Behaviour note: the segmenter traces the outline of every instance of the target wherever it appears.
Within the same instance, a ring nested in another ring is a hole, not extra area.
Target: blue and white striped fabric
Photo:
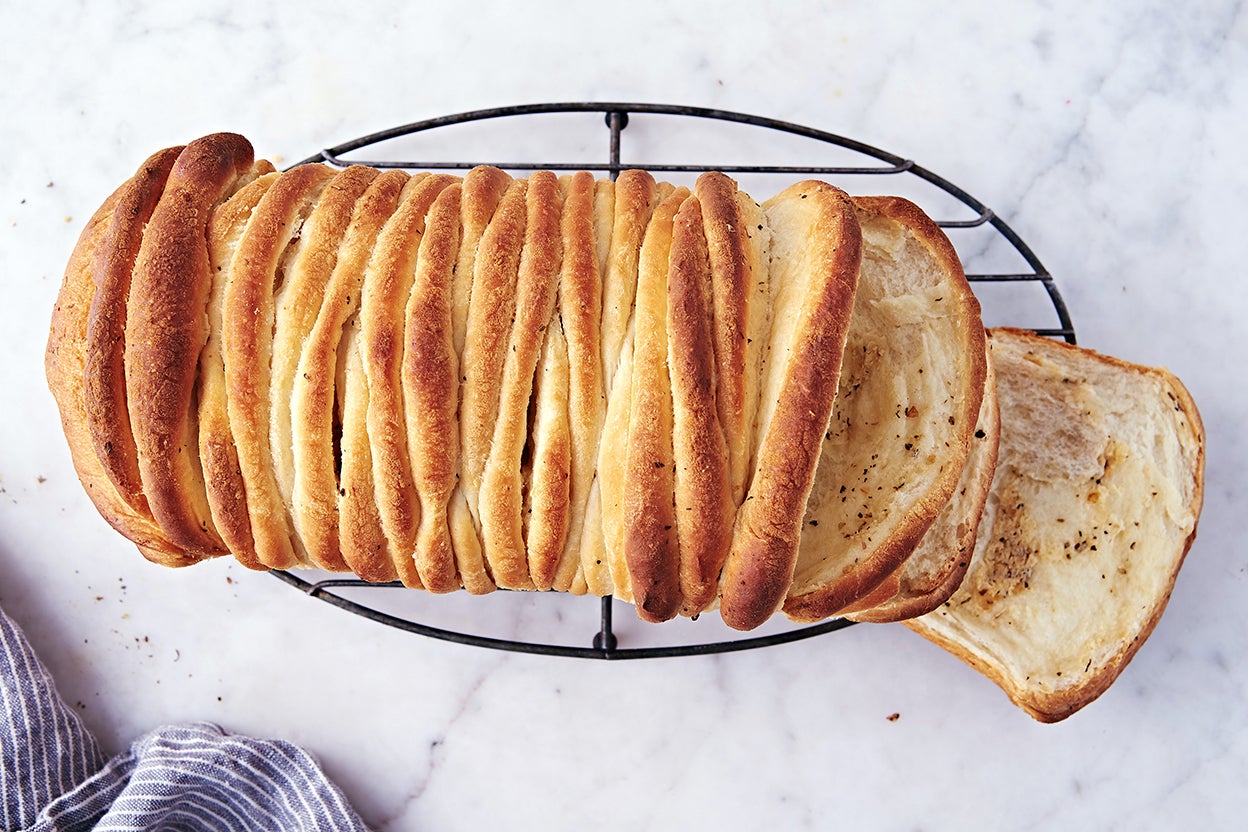
[[[283,832],[365,830],[363,823],[306,752],[288,743],[227,735],[216,726],[204,723],[165,727],[140,738],[124,753],[106,762],[95,740],[72,710],[61,700],[50,677],[17,626],[0,610],[0,828],[5,832],[133,832],[151,830],[234,832],[238,830],[279,830]]]

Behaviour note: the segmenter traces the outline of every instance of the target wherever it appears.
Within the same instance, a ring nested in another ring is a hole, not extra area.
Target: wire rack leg
[[[610,653],[616,649],[618,641],[612,630],[613,596],[606,596],[601,599],[600,612],[600,628],[593,638],[593,647],[606,653]]]
[[[608,654],[614,651],[619,643],[612,629],[613,597],[609,595],[601,599],[600,610],[600,630],[594,635],[592,643],[594,648]],[[605,114],[605,122],[610,132],[609,153],[609,162],[611,166],[610,177],[614,182],[618,177],[618,168],[620,160],[620,134],[629,121],[627,112],[614,110]]]

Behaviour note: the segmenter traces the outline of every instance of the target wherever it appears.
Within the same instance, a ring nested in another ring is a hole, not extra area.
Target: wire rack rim
[[[608,163],[585,162],[538,162],[494,161],[488,162],[474,161],[421,161],[420,167],[432,169],[465,170],[486,164],[505,170],[582,170],[616,172],[637,168],[653,172],[698,172],[717,171],[727,173],[758,173],[767,174],[790,173],[836,175],[891,175],[910,171],[914,166],[913,160],[904,160],[896,165],[884,166],[816,166],[794,165],[734,165],[612,162]],[[412,163],[375,160],[347,160],[325,149],[318,159],[339,167],[362,165],[377,168],[410,168]]]
[[[519,116],[563,113],[600,112],[608,115],[619,114],[625,117],[615,129],[623,129],[629,114],[648,114],[692,117],[746,124],[777,130],[853,149],[893,165],[905,164],[908,160],[853,139],[795,123],[728,110],[682,105],[634,102],[583,102],[548,102],[479,109],[413,122],[379,131],[331,147],[321,152],[336,155],[390,139],[460,123]],[[308,161],[325,158],[318,155]]]
[[[855,622],[845,619],[837,619],[769,635],[714,642],[656,647],[624,648],[601,646],[602,640],[596,637],[594,647],[581,647],[533,642],[514,641],[447,630],[390,615],[352,601],[328,590],[340,587],[377,588],[404,587],[400,582],[373,584],[353,579],[333,579],[311,582],[285,571],[273,570],[274,576],[311,597],[379,623],[439,640],[497,650],[569,658],[583,658],[614,661],[635,659],[674,658],[737,652],[791,643],[853,626]],[[603,602],[610,603],[609,595]]]

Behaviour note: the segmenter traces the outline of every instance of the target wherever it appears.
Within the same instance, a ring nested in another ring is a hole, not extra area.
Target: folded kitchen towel
[[[108,761],[76,713],[61,700],[51,678],[15,623],[0,609],[0,828],[5,832],[180,830],[188,831],[280,830],[284,832],[362,830],[366,827],[308,753],[290,743],[230,735],[213,725],[201,723],[163,727],[135,741],[127,751]]]

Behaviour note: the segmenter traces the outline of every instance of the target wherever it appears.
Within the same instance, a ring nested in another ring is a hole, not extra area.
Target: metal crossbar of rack
[[[935,219],[940,227],[952,231],[990,227],[1020,256],[1030,271],[966,273],[973,284],[1040,284],[1058,320],[1058,327],[1028,326],[1039,334],[1075,342],[1075,331],[1063,299],[1051,276],[1033,252],[1001,217],[961,188],[909,160],[852,139],[790,122],[728,111],[675,105],[604,102],[573,102],[532,104],[472,111],[415,122],[370,134],[326,149],[299,163],[323,162],[340,167],[359,164],[380,168],[467,170],[483,163],[514,171],[550,170],[587,170],[605,172],[615,179],[621,171],[639,167],[657,173],[688,174],[716,170],[731,174],[794,174],[823,177],[915,177],[947,194],[974,213],[969,219]],[[598,599],[598,626],[589,646],[564,645],[480,635],[426,624],[344,596],[343,591],[373,593],[403,588],[399,582],[372,584],[356,579],[309,580],[289,572],[274,572],[276,577],[313,597],[376,622],[440,640],[506,651],[567,657],[612,660],[706,655],[753,649],[797,641],[848,627],[853,623],[842,618],[753,637],[657,646],[621,647],[613,621],[613,598]],[[606,162],[584,162],[483,159],[447,161],[430,159],[368,160],[347,155],[397,139],[457,125],[514,118],[570,113],[602,113],[608,135],[608,153]],[[867,164],[842,165],[796,164],[783,165],[681,164],[622,161],[620,141],[632,115],[698,119],[739,124],[776,131],[844,149],[870,160]]]

